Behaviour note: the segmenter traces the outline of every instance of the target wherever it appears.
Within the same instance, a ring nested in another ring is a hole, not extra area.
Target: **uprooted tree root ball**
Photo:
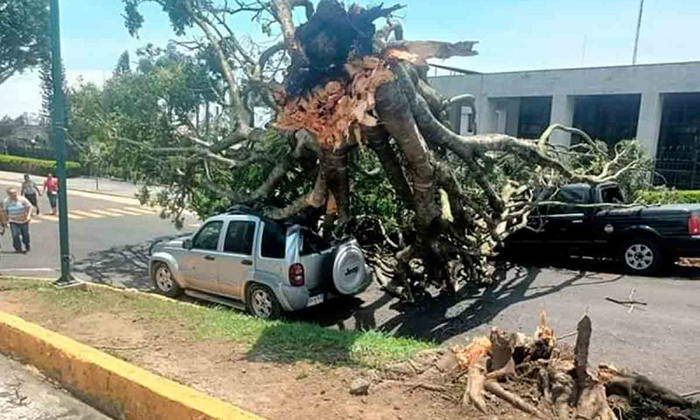
[[[476,410],[478,416],[504,415],[503,402],[521,412],[543,419],[613,420],[618,419],[694,419],[700,417],[700,405],[692,403],[681,396],[644,376],[618,369],[611,365],[600,364],[595,373],[588,367],[588,356],[592,327],[591,319],[586,315],[578,322],[574,347],[557,341],[553,331],[547,324],[546,315],[543,311],[540,315],[540,324],[533,336],[527,336],[521,333],[507,333],[498,328],[493,328],[489,337],[476,337],[466,346],[454,346],[450,349],[419,354],[414,360],[388,367],[374,385],[375,389],[385,386],[399,386],[420,387],[437,392],[471,410]]]

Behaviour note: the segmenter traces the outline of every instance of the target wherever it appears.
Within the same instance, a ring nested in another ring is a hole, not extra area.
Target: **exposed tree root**
[[[496,381],[487,381],[484,386],[485,390],[499,397],[508,402],[515,407],[527,413],[543,419],[547,419],[547,417],[535,407],[525,401],[520,397],[503,389]]]
[[[691,403],[679,395],[640,375],[622,372],[611,366],[600,365],[596,379],[587,371],[590,340],[592,331],[590,319],[586,314],[578,324],[578,340],[576,350],[565,344],[560,344],[546,352],[546,357],[533,359],[537,345],[553,341],[554,332],[547,324],[546,314],[542,313],[537,331],[532,337],[527,338],[521,333],[509,334],[498,328],[493,328],[490,337],[476,337],[465,347],[453,346],[454,358],[444,356],[435,359],[433,367],[423,367],[417,375],[418,381],[407,380],[404,385],[409,386],[435,381],[440,384],[435,390],[446,391],[445,384],[458,384],[461,375],[466,374],[466,383],[461,394],[461,405],[473,407],[485,416],[491,414],[493,401],[488,404],[486,398],[490,393],[521,411],[541,419],[551,418],[551,412],[560,420],[625,420],[628,412],[632,418],[688,419],[690,414],[679,410],[691,408]],[[515,363],[513,354],[527,355]]]

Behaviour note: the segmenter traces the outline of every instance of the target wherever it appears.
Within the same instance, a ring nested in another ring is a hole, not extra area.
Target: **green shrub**
[[[25,173],[40,176],[45,176],[51,173],[56,175],[56,162],[51,160],[43,160],[7,155],[0,155],[0,170],[5,171]],[[80,163],[70,161],[65,163],[68,177],[80,176],[82,167]]]
[[[680,191],[678,190],[661,189],[657,190],[650,190],[642,192],[639,196],[638,201],[645,204],[689,204],[700,203],[700,190],[684,190]]]

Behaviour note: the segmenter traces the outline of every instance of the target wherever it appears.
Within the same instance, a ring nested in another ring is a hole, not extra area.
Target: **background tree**
[[[0,84],[4,83],[13,75],[34,67],[40,64],[42,58],[48,50],[47,36],[48,32],[48,0],[0,0]]]
[[[114,76],[118,76],[131,73],[131,67],[130,56],[128,51],[124,51],[120,56],[114,71]]]

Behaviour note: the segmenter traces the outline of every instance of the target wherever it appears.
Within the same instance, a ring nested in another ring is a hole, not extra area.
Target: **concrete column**
[[[476,104],[477,112],[477,134],[493,133],[496,129],[496,105],[495,101],[484,96],[480,96],[477,100]]]
[[[507,100],[506,107],[506,111],[507,115],[506,120],[505,134],[512,136],[517,136],[518,132],[519,124],[520,104],[521,98],[511,98]]]
[[[641,100],[636,137],[642,147],[653,160],[657,154],[662,112],[663,108],[663,96],[657,92],[646,92],[641,95]]]
[[[551,111],[550,124],[557,123],[568,126],[572,126],[575,107],[575,97],[568,95],[553,95],[552,100],[552,106]],[[571,134],[558,130],[553,133],[550,139],[550,143],[567,147],[571,145]]]

